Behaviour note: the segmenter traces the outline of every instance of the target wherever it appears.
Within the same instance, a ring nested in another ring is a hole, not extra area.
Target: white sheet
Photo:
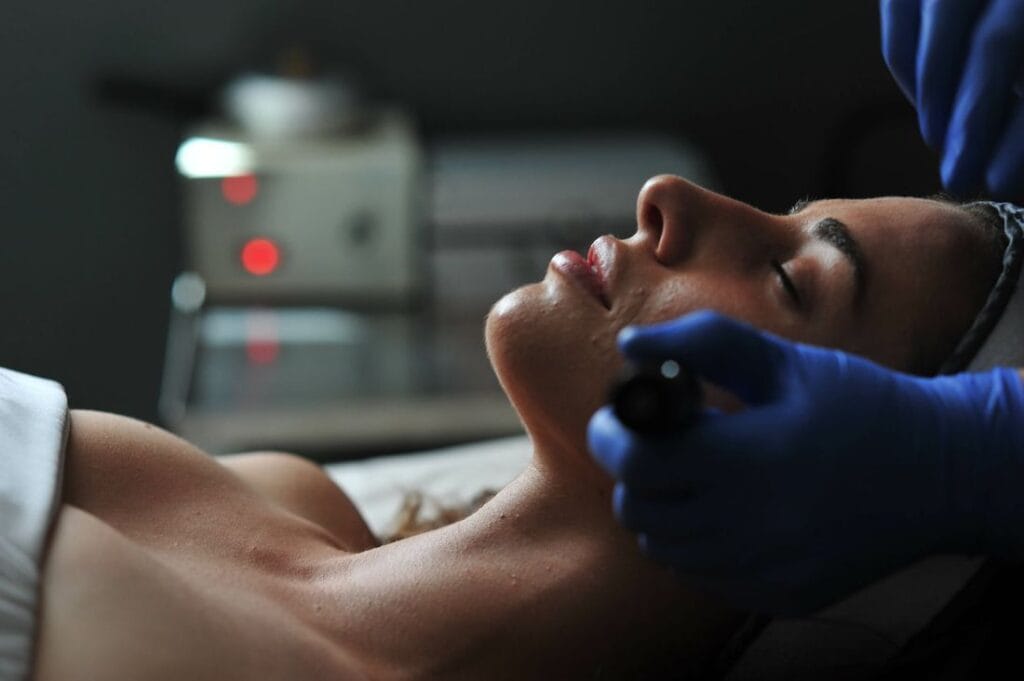
[[[55,382],[0,368],[0,681],[8,681],[27,678],[30,668],[38,607],[39,581],[46,539],[60,501],[61,477],[67,429],[67,401],[63,388]]]
[[[324,466],[329,475],[350,497],[362,513],[372,531],[378,536],[390,531],[406,491],[420,491],[446,504],[457,505],[469,502],[484,489],[500,489],[513,479],[528,463],[532,450],[529,439],[525,436],[517,436],[434,450]]]

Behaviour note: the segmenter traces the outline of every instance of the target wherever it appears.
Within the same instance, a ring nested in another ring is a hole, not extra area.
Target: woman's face
[[[979,236],[960,209],[932,200],[909,198],[816,201],[789,215],[774,215],[701,188],[675,176],[656,176],[645,183],[637,198],[637,232],[625,241],[602,235],[584,256],[555,255],[543,280],[508,293],[491,308],[486,325],[487,348],[498,378],[533,436],[566,447],[584,449],[586,422],[601,403],[622,362],[614,342],[623,326],[664,321],[698,309],[711,308],[789,339],[851,351],[900,370],[924,371],[941,360],[970,323],[989,289]],[[599,290],[587,274],[591,265],[598,271]]]

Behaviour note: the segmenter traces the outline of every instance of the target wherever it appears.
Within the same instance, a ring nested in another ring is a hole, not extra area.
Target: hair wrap
[[[1008,241],[1002,260],[1002,270],[979,313],[952,353],[938,370],[941,375],[965,371],[980,371],[999,366],[1024,367],[1024,295],[1021,291],[1020,278],[1024,253],[1024,209],[1009,203],[976,202],[993,208],[1003,220],[1003,229]]]

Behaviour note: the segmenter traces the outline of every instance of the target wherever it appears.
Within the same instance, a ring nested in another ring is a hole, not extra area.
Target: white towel
[[[21,681],[30,675],[39,598],[39,582],[46,540],[60,501],[61,478],[68,423],[67,401],[63,388],[55,382],[0,368],[0,681]]]

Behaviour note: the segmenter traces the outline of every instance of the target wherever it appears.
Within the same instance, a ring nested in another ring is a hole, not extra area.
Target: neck
[[[531,465],[480,510],[459,523],[360,554],[346,556],[328,583],[328,596],[337,604],[327,625],[332,638],[374,670],[414,671],[446,678],[494,678],[494,670],[507,669],[512,677],[550,676],[592,678],[595,670],[642,669],[689,651],[688,661],[702,661],[709,650],[708,634],[720,635],[724,626],[732,624],[732,613],[684,588],[677,579],[639,554],[634,537],[618,526],[611,514],[611,482],[591,464],[538,447]]]
[[[488,503],[463,522],[462,531],[475,536],[489,535],[494,532],[503,535],[511,529],[537,538],[552,535],[597,538],[602,545],[608,545],[609,536],[621,532],[611,513],[613,481],[588,458],[574,451],[571,456],[538,444],[530,463],[519,476]]]

